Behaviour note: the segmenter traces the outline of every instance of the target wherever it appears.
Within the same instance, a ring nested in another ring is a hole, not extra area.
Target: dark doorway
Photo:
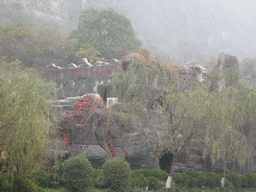
[[[168,173],[170,173],[172,162],[173,156],[171,152],[167,152],[169,153],[165,153],[160,159],[159,162],[160,168]]]
[[[102,98],[105,102],[107,102],[107,98],[111,96],[111,93],[113,89],[113,85],[111,84],[98,84],[98,92],[97,92]]]

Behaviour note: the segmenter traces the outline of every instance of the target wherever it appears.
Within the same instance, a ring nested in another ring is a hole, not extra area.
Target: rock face
[[[88,62],[86,58],[84,58],[82,64],[78,66],[72,63],[62,68],[53,64],[47,67],[47,80],[51,80],[57,84],[57,87],[55,93],[58,99],[64,99],[68,97],[73,97],[80,96],[84,95],[88,93],[96,93],[98,88],[98,84],[106,84],[112,81],[112,76],[122,71],[122,68],[119,61],[114,59],[109,63],[98,61],[93,65]],[[101,91],[104,93],[104,90]],[[108,94],[111,96],[111,93]]]
[[[38,1],[26,0],[0,0],[0,6],[3,6],[5,13],[2,14],[3,16],[0,21],[0,23],[5,24],[12,24],[16,22],[27,22],[29,21],[35,23],[39,27],[53,25],[58,25],[64,28],[66,32],[71,32],[76,26],[78,22],[78,18],[83,10],[83,0],[64,1],[66,0],[42,0]]]
[[[224,87],[228,86],[232,86],[235,82],[234,83],[235,77],[232,75],[236,75],[234,74],[239,71],[239,67],[238,60],[236,56],[232,56],[224,53],[221,53],[218,58],[217,63],[214,67],[212,73],[209,75],[211,76],[211,80],[210,91],[221,91]]]
[[[159,164],[157,156],[154,153],[154,148],[152,144],[143,140],[143,135],[130,123],[122,121],[117,115],[113,114],[110,120],[110,125],[106,124],[107,120],[101,112],[106,107],[101,97],[97,94],[88,94],[83,96],[68,98],[59,101],[59,109],[70,110],[63,112],[62,119],[60,124],[59,137],[60,142],[63,143],[63,150],[69,152],[70,156],[74,156],[78,154],[85,154],[91,162],[94,168],[101,168],[106,159],[113,157],[120,157],[127,160],[130,164],[132,169],[141,169],[142,167],[159,169]],[[91,111],[88,118],[84,118],[85,111],[81,116],[76,99],[80,100],[84,99],[87,103]],[[88,98],[92,98],[93,102],[89,106],[89,102]],[[87,119],[86,123],[82,123],[84,119]]]
[[[124,159],[129,162],[132,169],[140,169],[144,168],[157,169],[163,169],[169,173],[172,159],[172,154],[156,150],[154,144],[144,139],[145,134],[155,134],[146,129],[142,131],[131,123],[123,120],[117,115],[121,108],[124,113],[125,104],[120,103],[116,103],[111,106],[111,115],[106,110],[106,105],[101,96],[95,93],[89,93],[84,95],[73,97],[67,97],[56,102],[57,107],[63,112],[58,136],[59,142],[63,144],[63,150],[71,156],[79,154],[85,154],[95,168],[101,168],[104,163],[108,158],[115,157],[119,157]],[[48,75],[49,79],[53,80],[59,85],[64,87],[61,83],[70,81],[75,82],[84,81],[80,84],[86,84],[88,92],[94,88],[99,81],[107,82],[111,80],[114,74],[116,74],[120,68],[120,63],[116,61],[111,64],[100,62],[96,62],[93,66],[84,59],[83,66],[77,66],[71,63],[68,67],[62,68],[52,65],[48,69]],[[200,151],[190,149],[189,153],[183,152],[178,159],[179,159],[175,165],[175,173],[194,170],[199,171],[212,171],[213,165],[208,163],[210,159],[203,158]],[[184,66],[171,66],[185,75],[189,74],[190,78],[200,82],[205,78],[207,71],[205,68],[196,62],[191,62]],[[223,70],[232,68],[233,57],[221,54],[216,69],[223,71]],[[238,170],[239,173],[252,172],[255,170],[254,163],[250,158],[245,168]],[[221,167],[221,162],[217,162],[213,170],[217,170]],[[104,73],[108,67],[109,74]],[[69,88],[67,86],[64,91],[68,92]],[[107,115],[112,118],[106,118]]]
[[[193,62],[189,62],[184,65],[171,65],[167,66],[175,70],[180,74],[182,74],[184,75],[192,81],[197,81],[202,83],[205,79],[207,76],[208,70],[204,67],[197,61],[191,61]],[[127,55],[124,56],[121,60],[121,64],[124,70],[125,72],[129,66],[134,60],[145,61],[149,60],[150,59],[145,53],[141,52],[137,52],[139,53],[131,53]],[[153,61],[154,63],[154,59],[151,59]]]

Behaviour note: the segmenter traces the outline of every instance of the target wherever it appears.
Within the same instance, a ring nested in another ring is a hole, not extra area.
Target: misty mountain
[[[184,61],[195,59],[205,60],[211,55],[217,56],[221,52],[225,52],[243,57],[256,55],[254,51],[256,40],[254,34],[255,28],[253,24],[256,19],[252,16],[256,7],[256,3],[244,1],[218,0],[213,1],[195,0],[183,0],[175,1],[163,0],[159,1],[155,0],[131,0],[127,1],[123,0],[75,0],[71,1],[57,0],[0,0],[0,16],[2,24],[9,24],[22,21],[32,21],[38,26],[50,26],[55,24],[59,25],[68,33],[76,28],[81,11],[90,7],[103,9],[104,8],[112,8],[124,15],[131,20],[132,25],[138,36],[143,42],[143,46],[155,52],[162,52],[169,53],[174,57],[181,56]]]

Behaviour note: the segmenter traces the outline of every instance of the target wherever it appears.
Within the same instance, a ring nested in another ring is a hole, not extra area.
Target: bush
[[[54,172],[55,173],[60,177],[62,177],[64,166],[63,168],[63,163],[59,161],[56,161],[53,168]]]
[[[215,173],[209,172],[205,174],[206,180],[206,187],[213,188],[215,188],[221,186],[221,175]]]
[[[124,160],[120,158],[111,158],[113,159],[109,159],[104,163],[103,168],[103,172],[106,182],[106,183],[112,190],[117,191],[125,191],[130,189],[131,187],[131,172],[130,165]]]
[[[197,183],[195,178],[191,177],[191,176],[184,173],[179,173],[181,174],[175,174],[173,177],[173,179],[176,185],[182,187],[180,186],[189,187],[196,187]]]
[[[162,170],[161,171],[154,169],[155,170],[144,169],[142,170],[136,170],[132,171],[132,178],[136,178],[140,176],[141,174],[145,176],[146,177],[151,177],[151,176],[163,181],[166,181],[168,177],[168,173]]]
[[[151,176],[147,178],[148,182],[148,190],[156,190],[164,186],[164,185],[163,181],[162,181],[155,177]]]
[[[25,179],[19,176],[17,177],[16,178],[13,174],[9,173],[4,173],[0,175],[0,190],[3,192],[14,192],[18,191],[27,192],[38,192],[37,187],[32,181]]]
[[[30,192],[34,192],[38,191],[37,188],[37,187],[32,181],[25,179],[21,178],[23,177],[17,176],[19,177],[15,177],[14,182],[13,192],[14,191]]]
[[[43,170],[39,170],[37,171],[33,174],[35,182],[39,185],[37,186],[39,186],[43,188],[55,188],[59,187],[59,176],[55,173],[49,173]]]
[[[47,177],[47,172],[43,170],[39,170],[37,171],[33,174],[35,181],[38,185],[39,186],[44,188],[48,188],[50,185],[50,181],[48,175]]]
[[[183,182],[185,175],[184,173],[178,173],[180,174],[175,174],[173,177],[174,183],[175,181],[176,186],[183,186],[184,182]]]
[[[247,183],[247,187],[250,188],[256,188],[256,174],[246,174],[245,177],[247,182],[245,183]]]
[[[246,177],[243,175],[242,177],[241,175],[242,185],[241,187],[243,188],[247,188],[248,185]]]
[[[207,185],[206,184],[207,179],[205,175],[204,174],[200,174],[197,178],[197,187],[202,188],[202,187]]]
[[[67,188],[72,191],[81,191],[86,189],[87,188],[92,186],[93,182],[93,169],[91,164],[86,157],[87,156],[82,155],[78,155],[78,156],[73,157],[66,160],[63,164],[63,173],[64,183],[66,187]]]
[[[133,187],[139,188],[139,189],[143,190],[147,189],[146,188],[149,184],[149,180],[142,174],[141,174],[135,178],[133,178]]]
[[[243,176],[238,175],[240,174],[233,173],[229,173],[231,174],[227,174],[226,179],[226,180],[232,184],[235,188],[241,188],[243,183],[242,182],[242,177],[245,177]]]
[[[197,182],[196,179],[189,175],[186,175],[187,182],[188,184],[187,185],[188,187],[193,188],[197,186]]]
[[[100,169],[93,169],[93,185],[97,188],[98,188],[102,189],[106,187],[106,183],[104,179],[103,171]]]
[[[186,174],[194,178],[198,178],[201,174],[199,172],[195,171],[190,171],[186,172]]]

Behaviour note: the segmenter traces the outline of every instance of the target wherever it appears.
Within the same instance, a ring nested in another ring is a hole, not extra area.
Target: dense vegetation
[[[58,27],[37,29],[32,23],[19,23],[8,26],[0,26],[0,137],[2,156],[0,182],[0,190],[5,191],[36,191],[45,188],[56,188],[64,186],[71,191],[81,191],[90,188],[98,188],[102,190],[117,190],[125,191],[147,189],[164,191],[165,182],[168,176],[167,172],[154,170],[141,170],[131,171],[128,163],[123,160],[116,158],[106,161],[102,170],[93,170],[89,161],[83,156],[71,158],[63,163],[57,162],[52,170],[48,165],[52,149],[56,149],[54,137],[54,131],[58,122],[57,113],[52,103],[54,99],[51,94],[54,85],[43,79],[45,67],[52,62],[62,65],[77,61],[83,57],[88,57],[89,61],[93,62],[99,59],[121,58],[124,54],[140,49],[141,43],[136,37],[128,19],[111,9],[103,10],[88,9],[82,13],[78,28],[71,33],[70,37],[63,35]],[[213,162],[219,159],[223,160],[223,174],[227,177],[226,186],[230,188],[255,188],[256,177],[253,173],[243,176],[233,173],[226,175],[228,162],[236,160],[240,165],[244,164],[246,158],[253,155],[255,144],[254,120],[256,113],[256,95],[240,74],[234,72],[229,78],[233,81],[233,85],[225,88],[222,92],[209,92],[209,80],[202,84],[188,82],[186,78],[181,78],[177,72],[168,68],[164,65],[149,60],[133,62],[125,73],[120,73],[115,79],[114,85],[121,102],[126,103],[126,108],[120,110],[119,115],[133,121],[143,134],[145,126],[155,134],[145,135],[145,139],[154,144],[155,148],[165,150],[173,154],[171,174],[174,174],[174,165],[176,158],[182,150],[192,145],[199,148],[212,157]],[[175,175],[172,182],[172,188],[179,190],[185,190],[191,188],[215,188],[220,186],[221,175],[214,173],[206,173],[188,172]],[[242,71],[248,81],[253,81],[254,75],[251,69],[255,66],[255,59],[246,58],[243,62]],[[161,133],[157,132],[160,122],[166,125]],[[216,63],[216,59],[212,58],[206,63],[210,65]],[[226,78],[225,73],[222,78]]]

